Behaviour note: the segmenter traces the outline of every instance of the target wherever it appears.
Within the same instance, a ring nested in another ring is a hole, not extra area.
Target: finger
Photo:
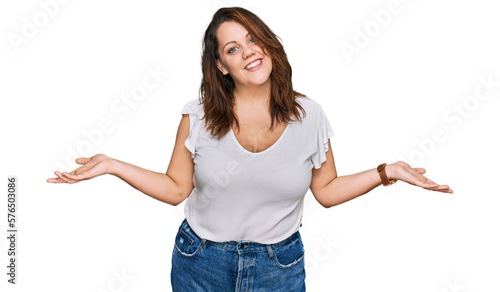
[[[449,186],[447,185],[441,185],[435,190],[438,191],[445,192],[449,192],[450,190]]]
[[[418,186],[420,186],[427,189],[433,189],[439,187],[439,184],[437,184],[429,180],[424,180],[426,181],[420,181],[421,185]]]
[[[85,164],[91,160],[91,158],[79,157],[81,158],[78,158],[74,161],[78,164]]]
[[[56,176],[57,174],[59,178],[67,182],[68,183],[72,184],[73,182],[73,180],[67,177],[65,177],[63,173],[65,172],[58,172],[60,171],[56,172]]]
[[[55,174],[61,179],[71,184],[75,182],[71,179],[63,175],[64,174],[58,171],[56,171]]]
[[[429,187],[425,189],[436,191],[445,190],[449,188],[450,187],[445,186],[437,185],[439,186]]]
[[[439,186],[439,184],[438,184],[433,181],[429,179],[428,178],[426,182],[431,185],[434,186]]]
[[[66,172],[63,172],[62,174],[64,178],[69,179],[67,180],[71,182],[69,183],[75,183],[79,181],[80,180],[75,179],[75,175],[70,174]]]
[[[452,190],[448,188],[444,189],[436,189],[431,191],[436,191],[446,193],[451,193],[449,194],[453,193],[453,190]]]
[[[414,178],[413,184],[419,186],[423,188],[433,188],[439,186],[438,184],[429,179],[422,175],[418,175],[418,177],[416,178]]]
[[[79,168],[77,169],[72,171],[68,173],[66,172],[62,172],[64,173],[72,175],[77,175],[77,172],[80,171],[81,168]]]
[[[453,190],[450,189],[448,185],[438,185],[440,186],[430,188],[426,188],[429,190],[442,192],[449,193],[453,193]]]
[[[46,181],[50,183],[67,183],[67,182],[59,178],[48,178]]]
[[[54,173],[58,178],[58,180],[61,180],[67,183],[68,183],[70,182],[66,179],[62,177],[62,173],[58,171],[55,171]]]
[[[427,171],[423,168],[413,168],[414,170],[421,174],[427,173],[425,172]]]
[[[449,186],[445,185],[440,185],[436,183],[431,180],[429,180],[427,181],[434,186],[430,187],[436,189],[442,188],[446,188]]]
[[[74,172],[68,173],[64,173],[63,171],[63,175],[75,181],[80,181],[86,179],[86,176],[83,174],[75,174]]]

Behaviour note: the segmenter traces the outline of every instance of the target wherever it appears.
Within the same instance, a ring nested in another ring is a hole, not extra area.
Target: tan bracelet
[[[388,186],[393,184],[397,182],[397,181],[398,180],[394,179],[389,180],[385,171],[386,163],[381,163],[377,168],[377,170],[379,173],[383,186]]]

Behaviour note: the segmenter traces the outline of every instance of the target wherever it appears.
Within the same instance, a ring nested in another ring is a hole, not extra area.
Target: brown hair
[[[233,91],[235,84],[230,74],[223,75],[217,67],[216,60],[220,57],[218,51],[218,41],[216,37],[216,31],[224,21],[235,21],[245,27],[255,41],[272,60],[270,108],[271,118],[271,130],[276,121],[286,123],[292,120],[292,116],[301,121],[298,108],[305,114],[304,110],[296,100],[296,97],[307,97],[303,94],[294,91],[292,84],[292,70],[283,47],[278,38],[260,18],[246,9],[238,7],[226,7],[218,10],[214,15],[206,31],[203,39],[202,70],[203,75],[199,93],[204,109],[207,128],[215,138],[220,139],[229,131],[234,120],[239,131],[239,123],[234,111],[234,98]]]

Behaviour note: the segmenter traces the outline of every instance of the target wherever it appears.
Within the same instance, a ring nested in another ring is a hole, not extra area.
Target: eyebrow
[[[236,43],[236,41],[232,40],[234,41],[230,41],[223,46],[222,50],[224,50],[224,49],[228,44],[232,43]],[[249,36],[247,35],[251,34],[248,32],[245,37],[245,38]]]

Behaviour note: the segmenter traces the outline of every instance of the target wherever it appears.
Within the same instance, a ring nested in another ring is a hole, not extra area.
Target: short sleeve
[[[186,147],[191,153],[191,158],[195,159],[194,158],[196,153],[196,143],[197,137],[199,133],[200,119],[200,109],[202,105],[199,103],[198,99],[193,99],[185,104],[180,114],[189,114],[190,126],[190,130],[188,138],[186,139],[184,143]]]
[[[328,144],[328,139],[335,135],[332,129],[329,121],[323,110],[320,104],[318,113],[318,117],[317,124],[315,131],[315,135],[316,151],[311,157],[312,162],[315,169],[319,169],[324,161],[326,161],[326,153],[329,149]]]

